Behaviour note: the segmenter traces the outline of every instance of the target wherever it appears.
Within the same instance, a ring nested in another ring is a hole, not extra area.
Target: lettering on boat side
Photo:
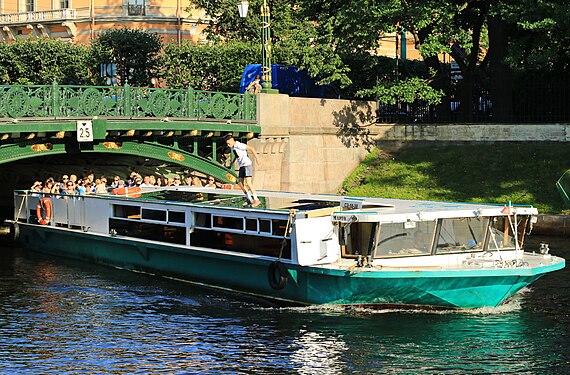
[[[363,200],[351,199],[346,198],[341,201],[341,208],[344,210],[352,210],[361,209],[363,205]]]
[[[354,216],[352,215],[332,214],[332,220],[336,222],[347,223],[351,221],[354,221]]]

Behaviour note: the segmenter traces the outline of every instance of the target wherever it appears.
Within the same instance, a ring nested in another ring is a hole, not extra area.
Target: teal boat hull
[[[397,305],[445,308],[476,308],[490,306],[497,306],[546,273],[563,268],[564,261],[533,268],[514,268],[447,270],[379,270],[355,272],[323,267],[304,267],[285,263],[287,280],[283,288],[278,290],[270,285],[268,271],[273,260],[241,255],[235,255],[220,251],[200,249],[182,246],[169,246],[161,243],[122,237],[113,237],[70,230],[22,224],[18,241],[21,246],[29,250],[91,262],[123,269],[149,273],[261,297],[281,304],[300,305],[326,304],[343,305]]]

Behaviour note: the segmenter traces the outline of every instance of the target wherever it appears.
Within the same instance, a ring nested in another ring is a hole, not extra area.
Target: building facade
[[[135,29],[139,28],[163,37],[164,42],[176,42],[180,43],[184,40],[190,40],[195,43],[200,42],[202,37],[201,32],[207,25],[203,22],[207,20],[203,10],[192,8],[189,1],[175,0],[0,0],[0,41],[8,42],[24,38],[35,37],[56,38],[78,43],[88,43],[106,30],[126,27]]]

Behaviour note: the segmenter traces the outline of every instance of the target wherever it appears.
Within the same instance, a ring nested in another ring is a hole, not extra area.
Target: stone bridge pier
[[[365,134],[347,134],[347,128],[361,129],[372,116],[363,115],[359,118],[345,115],[350,101],[291,97],[284,95],[260,94],[258,98],[257,117],[261,130],[260,137],[248,142],[258,153],[261,165],[255,165],[254,180],[257,189],[321,193],[333,193],[337,191],[345,178],[356,168],[366,155],[372,143]],[[361,108],[367,113],[368,103]]]

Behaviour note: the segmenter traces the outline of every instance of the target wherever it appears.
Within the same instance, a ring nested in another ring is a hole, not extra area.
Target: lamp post
[[[278,93],[278,90],[272,88],[272,77],[271,58],[272,48],[270,28],[270,9],[267,4],[267,0],[263,0],[263,3],[261,7],[262,31],[262,93]],[[241,0],[238,4],[238,10],[241,18],[245,18],[247,15],[249,4],[247,0]]]

